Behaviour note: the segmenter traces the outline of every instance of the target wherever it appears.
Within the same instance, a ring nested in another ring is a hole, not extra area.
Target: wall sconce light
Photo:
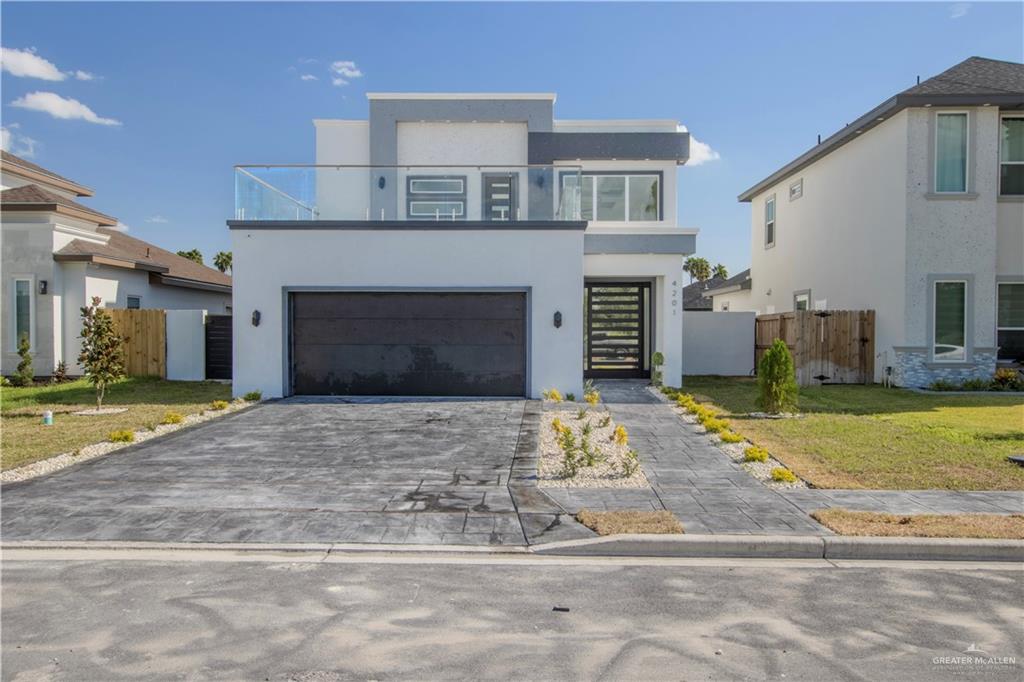
[[[556,329],[562,327],[562,315],[560,311],[555,311],[553,318],[553,323]]]
[[[41,296],[47,294],[48,288],[48,284],[47,280],[39,280],[38,285],[38,292]]]
[[[261,315],[260,310],[254,310],[252,314],[251,322],[254,327],[258,327],[260,323]]]
[[[386,180],[384,176],[380,176],[378,180],[378,185],[379,189],[383,190],[385,188],[386,184]]]

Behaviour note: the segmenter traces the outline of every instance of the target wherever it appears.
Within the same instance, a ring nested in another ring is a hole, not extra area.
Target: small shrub
[[[600,393],[595,390],[584,393],[584,400],[592,406],[596,406],[600,401]]]
[[[62,359],[57,365],[51,377],[52,382],[56,384],[61,384],[68,381],[66,364]]]
[[[663,385],[658,388],[662,394],[666,396],[670,399],[675,399],[680,392],[678,388]]]
[[[568,402],[575,402],[576,400],[575,394],[570,392],[565,394],[565,400]]]
[[[579,408],[576,413],[575,417],[577,420],[581,420],[585,418],[587,414],[587,412],[586,408]]]
[[[226,409],[229,405],[227,401],[221,400],[216,400],[211,403],[210,408],[213,410],[221,410]]]
[[[744,440],[743,436],[730,431],[723,431],[719,433],[719,437],[723,443],[739,443]]]
[[[798,390],[795,377],[794,361],[788,348],[782,340],[776,339],[763,357],[758,368],[758,407],[772,414],[795,410],[798,402]]]
[[[563,452],[562,463],[562,476],[569,479],[577,474],[580,463],[580,459],[578,455],[578,449],[576,445],[575,438],[569,429],[567,428],[560,431],[559,440],[559,444]]]
[[[28,334],[23,334],[19,340],[17,346],[17,353],[20,358],[16,371],[12,378],[12,383],[17,386],[32,386],[34,378],[34,373],[30,351],[30,344]]]
[[[1,376],[0,377],[0,387],[7,387],[12,385],[10,381],[7,377]]]
[[[978,378],[972,378],[964,381],[961,386],[961,389],[965,391],[986,391],[990,389],[991,382],[987,380]]]
[[[771,479],[776,482],[795,483],[798,479],[789,469],[782,467],[774,467],[771,472]]]
[[[80,335],[81,340],[81,351],[77,362],[83,367],[86,376],[95,389],[96,393],[97,408],[101,408],[107,386],[125,376],[123,344],[124,340],[115,327],[111,315],[100,306],[102,300],[94,295],[91,300],[91,305],[81,308],[82,328]]]
[[[721,419],[711,418],[701,422],[707,432],[716,434],[728,430],[729,426],[729,422]]]
[[[563,428],[559,433],[558,442],[560,447],[564,453],[575,453],[577,447],[574,435],[571,430],[567,428]]]
[[[556,417],[551,422],[552,427],[556,434],[560,434],[563,429],[567,428],[561,421],[560,419]]]
[[[639,467],[639,455],[634,449],[629,449],[622,461],[622,468],[624,476],[629,477],[635,474]]]
[[[605,428],[610,424],[611,420],[611,414],[606,414],[599,422],[598,424],[600,428]]]
[[[717,413],[713,410],[702,405],[697,404],[690,410],[697,418],[699,422],[707,419],[716,417]]]
[[[960,389],[959,385],[948,380],[940,379],[933,382],[928,386],[930,390],[943,392],[956,391]]]
[[[768,451],[766,449],[756,446],[752,446],[745,449],[744,454],[744,461],[751,462],[758,462],[763,463],[768,461],[769,455]]]
[[[135,440],[134,432],[131,430],[124,429],[126,430],[116,430],[109,433],[108,438],[111,442],[122,442],[129,443]]]
[[[624,426],[620,425],[615,428],[615,429],[612,435],[612,440],[616,443],[620,445],[626,445],[628,442],[628,434]]]
[[[581,432],[584,437],[588,436],[592,433],[593,429],[591,422],[587,421],[582,425]]]
[[[262,400],[262,395],[261,391],[255,390],[257,391],[251,391],[243,395],[243,400],[250,402],[256,402]]]
[[[582,456],[583,463],[589,467],[593,466],[597,463],[604,460],[604,458],[591,444],[588,436],[584,435],[581,439],[579,450]]]
[[[165,414],[160,424],[168,425],[181,423],[184,421],[184,417],[180,413],[172,411],[165,412]]]
[[[553,402],[561,402],[563,399],[561,393],[557,389],[551,388],[553,389],[546,390],[542,392],[543,399],[549,400]]]
[[[665,361],[664,356],[661,352],[655,351],[651,357],[651,372],[652,384],[655,386],[661,386],[663,382],[663,375],[661,368],[664,364]]]
[[[1004,390],[1024,390],[1024,378],[1017,370],[1010,368],[1000,368],[993,374],[992,384],[994,388],[997,387]]]

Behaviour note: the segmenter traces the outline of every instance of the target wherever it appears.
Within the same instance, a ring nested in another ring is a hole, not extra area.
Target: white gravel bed
[[[181,423],[157,425],[153,430],[145,429],[134,431],[134,442],[117,442],[105,441],[86,446],[76,451],[57,455],[20,467],[0,472],[0,482],[7,483],[22,481],[60,470],[75,464],[95,458],[109,453],[191,425],[211,420],[247,407],[255,403],[236,398],[223,410],[205,410],[201,412],[186,415]]]
[[[604,427],[598,425],[609,414],[606,410],[588,406],[586,416],[581,420],[577,418],[577,410],[581,408],[570,403],[565,407],[553,407],[545,409],[542,414],[540,454],[538,469],[538,487],[580,488],[650,488],[649,484],[640,465],[629,478],[623,474],[623,464],[628,457],[629,446],[615,443],[612,436],[617,424],[612,420]],[[592,466],[580,466],[575,475],[570,478],[563,477],[563,452],[558,442],[557,435],[552,424],[556,418],[571,430],[578,445],[582,440],[583,425],[589,423],[592,428],[588,438],[595,450],[604,456],[604,460],[596,463]]]
[[[806,482],[799,478],[793,483],[774,481],[771,476],[772,470],[776,468],[788,468],[781,462],[769,455],[767,462],[744,462],[746,448],[752,447],[753,444],[745,440],[739,443],[725,443],[716,434],[708,433],[693,414],[675,404],[654,387],[649,387],[649,391],[656,395],[661,401],[671,404],[674,412],[684,421],[692,425],[699,431],[704,433],[710,441],[755,478],[768,487],[775,489],[804,489],[809,487]],[[781,418],[796,418],[801,415],[782,415]],[[779,416],[769,415],[774,419]]]

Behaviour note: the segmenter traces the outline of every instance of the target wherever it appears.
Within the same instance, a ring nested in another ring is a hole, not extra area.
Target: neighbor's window
[[[765,246],[768,247],[774,246],[775,242],[775,196],[773,195],[766,200],[765,207]]]
[[[1001,121],[1000,142],[1000,194],[1005,195],[1024,195],[1024,117],[1003,117]]]
[[[953,362],[966,360],[966,281],[935,281],[934,286],[934,331],[933,357],[934,361]]]
[[[936,145],[935,191],[941,193],[967,192],[968,150],[968,113],[959,112],[957,113],[941,113],[937,114]]]
[[[141,309],[141,298],[138,296],[126,296],[126,309]]]
[[[794,295],[794,310],[801,311],[801,310],[805,311],[810,309],[810,294],[806,292],[802,293],[798,293]]]
[[[406,207],[408,220],[462,220],[466,218],[466,178],[462,176],[408,176],[407,181]]]
[[[998,359],[1024,362],[1024,282],[998,283],[997,316],[997,343],[999,347]]]
[[[586,220],[625,222],[660,221],[660,174],[585,174],[581,178],[581,219]],[[575,175],[567,174],[562,178],[563,188],[573,187],[577,181]]]
[[[31,310],[32,280],[26,279],[16,279],[14,283],[15,339],[15,347],[23,337],[27,337],[31,346],[33,342],[31,327]]]

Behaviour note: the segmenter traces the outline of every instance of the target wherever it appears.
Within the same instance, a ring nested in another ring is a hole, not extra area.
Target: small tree
[[[81,334],[82,348],[78,361],[82,366],[88,379],[95,386],[97,401],[97,410],[101,407],[106,388],[109,383],[124,377],[123,339],[114,327],[113,320],[107,311],[99,307],[102,300],[98,297],[93,297],[91,305],[81,308],[83,326]]]
[[[17,348],[17,352],[20,357],[12,383],[18,386],[28,386],[33,383],[34,373],[30,351],[30,343],[28,334],[22,334],[18,342]]]
[[[232,269],[232,252],[228,251],[221,251],[216,253],[213,260],[215,267],[222,273]]]
[[[776,339],[762,358],[758,368],[758,385],[759,389],[758,406],[768,413],[775,414],[796,409],[798,401],[798,388],[796,383],[794,361],[786,344],[781,339]]]
[[[651,376],[653,386],[662,386],[663,374],[661,368],[664,364],[665,361],[664,356],[661,352],[657,351],[652,354],[651,360],[652,372]]]

